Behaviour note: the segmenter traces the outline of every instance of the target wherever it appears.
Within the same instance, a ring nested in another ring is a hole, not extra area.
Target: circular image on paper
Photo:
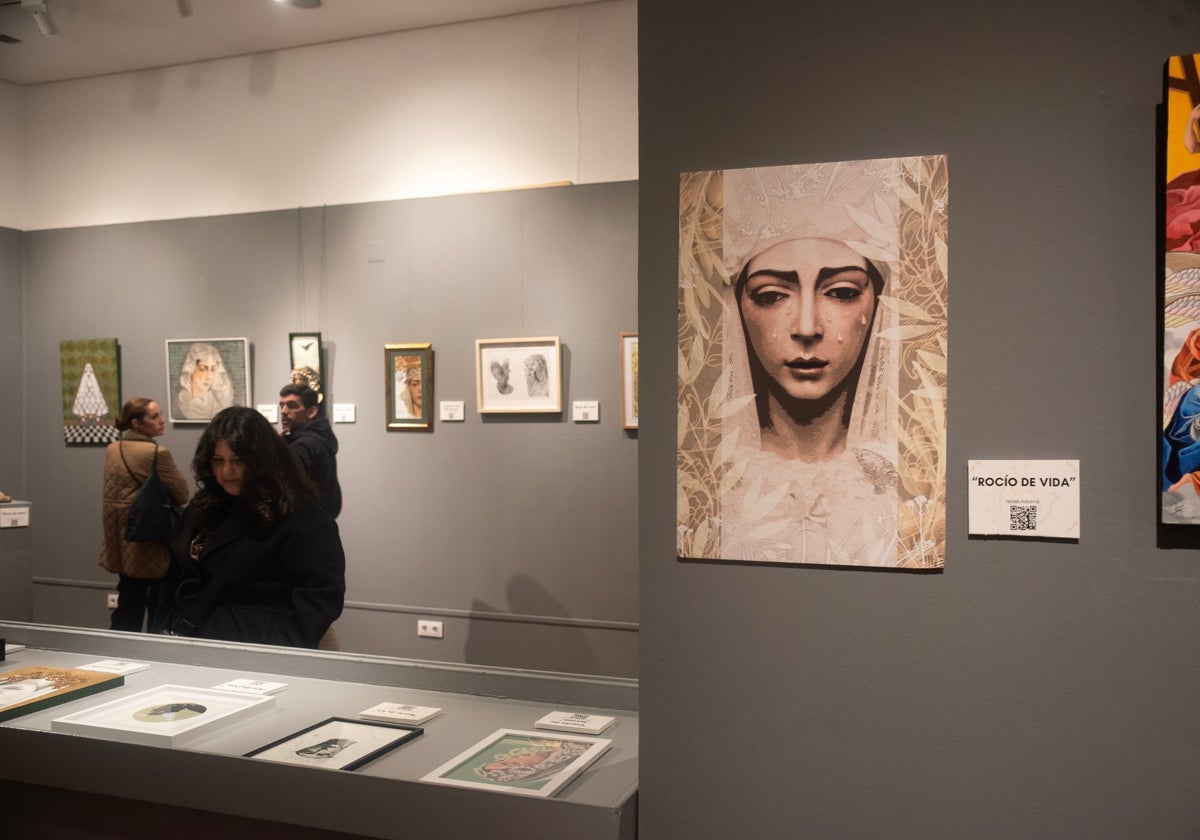
[[[203,715],[207,710],[205,706],[195,703],[170,703],[145,708],[134,713],[133,717],[139,721],[151,723],[177,722]]]

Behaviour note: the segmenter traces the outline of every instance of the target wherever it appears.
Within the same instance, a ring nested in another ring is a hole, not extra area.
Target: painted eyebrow
[[[769,276],[792,285],[799,285],[799,277],[798,272],[765,268],[754,271],[747,277],[747,281],[759,276]],[[858,272],[867,277],[867,270],[861,266],[852,265],[839,267],[825,267],[819,270],[816,280],[817,284],[846,272]]]

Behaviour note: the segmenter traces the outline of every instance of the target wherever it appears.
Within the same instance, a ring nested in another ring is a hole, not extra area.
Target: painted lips
[[[801,358],[790,360],[785,363],[787,368],[796,374],[803,376],[815,376],[820,374],[830,363],[826,360],[814,357],[815,358]]]

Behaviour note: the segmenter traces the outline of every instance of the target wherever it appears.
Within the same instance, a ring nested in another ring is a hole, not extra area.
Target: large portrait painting
[[[1165,102],[1165,241],[1163,250],[1164,314],[1163,431],[1161,465],[1161,521],[1165,524],[1200,524],[1200,316],[1200,88],[1196,54],[1172,57],[1167,63]]]
[[[677,554],[683,558],[775,563],[912,568],[941,568],[945,561],[945,417],[947,354],[947,163],[944,155],[686,173],[681,176],[678,351]]]
[[[249,341],[244,338],[166,340],[169,405],[169,418],[172,423],[207,423],[221,410],[233,405],[245,406],[251,404],[251,387]]]
[[[120,434],[114,423],[121,409],[118,342],[114,339],[65,340],[60,342],[61,392],[64,442],[74,445],[105,445],[118,439]]]

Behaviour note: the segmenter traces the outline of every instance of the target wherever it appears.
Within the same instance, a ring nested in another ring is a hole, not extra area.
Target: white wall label
[[[1047,460],[1025,461],[997,460],[972,460],[968,462],[969,478],[969,534],[974,535],[1003,535],[1027,537],[1080,538],[1080,462],[1076,460]]]
[[[279,421],[278,404],[258,404],[256,408],[270,423],[275,424]]]
[[[0,508],[0,528],[5,528],[28,527],[30,523],[30,508],[26,505],[12,508]]]
[[[333,406],[333,423],[352,423],[356,422],[356,404],[336,403]]]
[[[463,401],[441,401],[439,404],[439,412],[440,420],[446,422],[460,422],[464,420],[465,413],[464,410],[465,405]]]
[[[598,401],[591,401],[573,401],[572,406],[572,416],[574,422],[599,422],[599,405]]]

